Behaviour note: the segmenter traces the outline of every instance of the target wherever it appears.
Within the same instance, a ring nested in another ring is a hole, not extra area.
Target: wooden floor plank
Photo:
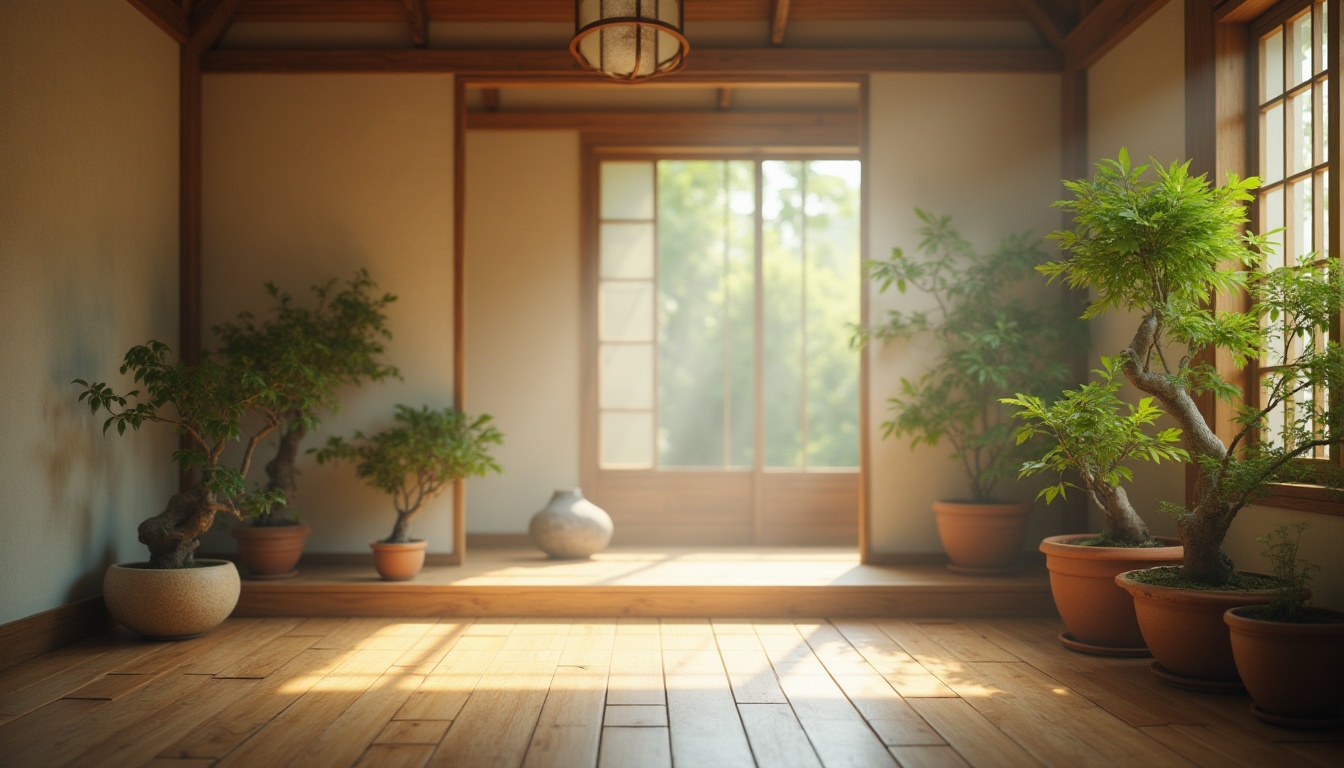
[[[606,666],[561,666],[556,670],[523,763],[524,768],[565,768],[597,765],[606,691],[607,671]]]
[[[452,766],[456,768],[490,768],[501,765],[521,765],[541,713],[562,650],[506,650],[500,649],[489,665],[428,763],[432,766]]]
[[[598,768],[671,768],[672,763],[668,728],[641,728],[607,727],[603,729]]]
[[[387,744],[375,744],[368,749],[359,762],[355,764],[355,768],[424,768],[433,752],[434,747],[427,745]]]
[[[158,678],[116,701],[62,700],[50,704],[10,723],[0,730],[0,755],[4,755],[7,762],[17,766],[53,766],[65,764],[91,747],[148,718],[156,717],[159,711],[167,708],[210,680],[207,676],[167,675]],[[78,728],[69,727],[77,722]]]
[[[216,764],[221,768],[251,768],[255,766],[283,766],[297,756],[336,719],[361,697],[388,670],[399,655],[398,651],[356,650],[348,652],[341,664],[317,681],[296,700]]]
[[[953,748],[946,746],[892,746],[889,751],[897,760],[902,768],[970,768],[965,760]]]
[[[760,704],[739,704],[739,713],[757,764],[761,768],[821,768],[821,763],[814,749],[791,707],[787,704],[764,703]]]
[[[251,691],[230,708],[197,727],[188,730],[177,739],[168,743],[158,754],[166,758],[183,758],[218,759],[227,754],[271,721],[306,693],[320,680],[339,666],[345,655],[338,650],[309,650],[302,652],[289,662],[256,684]]]
[[[129,727],[119,730],[108,739],[92,746],[71,762],[81,768],[120,768],[138,765],[154,759],[164,743],[229,708],[256,685],[256,680],[209,679],[170,706]]]
[[[673,762],[680,768],[698,767],[717,768],[750,767],[754,765],[751,749],[737,711],[727,677],[720,667],[717,674],[668,673],[666,678],[668,714]],[[698,664],[690,668],[702,668]]]
[[[380,619],[303,623],[292,619],[237,621],[208,642],[148,643],[116,634],[16,666],[0,676],[19,685],[0,691],[0,700],[27,706],[22,714],[0,713],[0,763],[7,767],[148,765],[176,768],[289,765],[638,766],[681,765],[970,766],[1324,766],[1344,765],[1344,732],[1297,732],[1273,727],[1251,716],[1248,696],[1209,696],[1168,687],[1146,670],[1147,660],[1100,658],[1071,653],[1058,645],[1058,619],[897,620],[515,619],[450,622]],[[897,683],[930,695],[903,697]]]
[[[982,715],[963,698],[930,697],[908,701],[910,705],[961,755],[973,766],[1001,766],[1005,768],[1031,768],[1043,764]]]
[[[423,681],[423,676],[408,674],[400,668],[391,667],[389,659],[389,670],[378,679],[289,762],[290,768],[324,768],[332,766],[353,764],[378,737],[410,696]]]
[[[884,677],[902,697],[956,697],[955,693],[919,663],[874,624],[860,620],[840,620],[835,622],[836,627],[874,669]]]

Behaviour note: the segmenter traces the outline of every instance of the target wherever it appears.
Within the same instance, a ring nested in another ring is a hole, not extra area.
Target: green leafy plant
[[[1256,540],[1263,546],[1262,555],[1270,561],[1277,583],[1274,596],[1263,612],[1258,613],[1255,617],[1273,621],[1290,622],[1304,622],[1308,612],[1307,605],[1308,585],[1319,566],[1298,556],[1301,533],[1309,526],[1305,521],[1279,525],[1275,530]]]
[[[874,338],[885,341],[922,335],[935,339],[939,355],[919,379],[901,379],[898,395],[888,400],[891,419],[882,424],[883,436],[909,436],[914,444],[935,445],[945,439],[964,468],[973,501],[990,501],[999,481],[1016,475],[1029,450],[1016,441],[1010,413],[998,400],[1014,393],[1043,394],[1060,389],[1069,379],[1068,350],[1086,342],[1083,330],[1059,302],[1030,302],[1012,293],[1046,258],[1038,239],[1029,233],[1009,234],[994,251],[979,253],[953,227],[950,218],[916,210],[921,222],[918,260],[894,247],[890,260],[868,262],[867,271],[883,293],[894,286],[901,294],[912,288],[929,295],[936,305],[934,311],[891,311],[883,324],[858,332],[860,344]]]
[[[1081,487],[1062,479],[1065,471],[1077,472],[1083,489],[1104,513],[1104,524],[1100,543],[1112,546],[1140,546],[1152,540],[1148,528],[1132,506],[1122,484],[1133,480],[1133,474],[1125,462],[1144,459],[1156,463],[1164,460],[1185,461],[1189,455],[1179,446],[1180,428],[1163,429],[1151,434],[1145,431],[1162,413],[1150,397],[1140,399],[1138,406],[1121,401],[1117,394],[1121,384],[1118,358],[1102,358],[1103,368],[1094,372],[1100,378],[1065,392],[1049,406],[1039,397],[1021,394],[1000,401],[1020,409],[1012,415],[1024,423],[1017,430],[1017,440],[1022,443],[1040,435],[1047,450],[1040,458],[1023,463],[1020,473],[1024,477],[1048,471],[1058,473],[1059,481],[1039,491],[1049,504],[1057,497],[1063,498],[1068,487]]]
[[[296,461],[302,441],[326,414],[339,410],[338,390],[345,385],[400,376],[396,368],[383,362],[384,342],[392,337],[386,325],[386,308],[397,298],[387,293],[380,296],[366,270],[360,270],[342,284],[335,279],[311,287],[314,301],[310,307],[298,304],[290,294],[267,282],[266,291],[275,302],[263,320],[248,312],[214,328],[222,358],[238,365],[255,367],[272,382],[275,392],[275,410],[279,417],[277,454],[265,465],[269,490],[283,492],[287,501],[253,520],[258,526],[292,523],[288,502],[297,490]]]
[[[1134,310],[1142,319],[1130,345],[1118,355],[1126,378],[1141,392],[1155,399],[1178,423],[1196,475],[1189,506],[1163,505],[1175,515],[1184,550],[1183,575],[1193,582],[1214,587],[1228,582],[1235,569],[1222,544],[1236,513],[1268,492],[1272,483],[1302,480],[1312,469],[1296,459],[1312,456],[1317,447],[1341,443],[1344,432],[1324,393],[1341,382],[1344,360],[1335,341],[1316,343],[1339,316],[1344,289],[1341,271],[1312,261],[1262,272],[1258,268],[1271,246],[1267,237],[1245,231],[1245,210],[1259,179],[1231,177],[1219,187],[1189,173],[1189,163],[1162,166],[1132,165],[1123,149],[1117,159],[1099,162],[1093,178],[1065,183],[1075,197],[1055,204],[1073,213],[1074,229],[1052,234],[1069,257],[1040,267],[1043,273],[1074,288],[1092,290],[1095,300],[1082,316],[1092,318],[1111,310]],[[1261,362],[1260,396],[1248,398],[1199,356],[1217,349],[1239,366],[1256,359]],[[1224,442],[1198,409],[1194,397],[1207,393],[1236,404],[1235,432]],[[1208,307],[1217,294],[1249,296],[1251,311],[1217,313]],[[1316,477],[1318,481],[1338,485],[1339,477]],[[1286,413],[1280,425],[1271,424],[1270,416]]]
[[[426,502],[442,493],[454,482],[467,477],[502,471],[489,452],[489,446],[502,444],[502,435],[490,422],[492,417],[485,415],[473,419],[452,408],[433,410],[426,406],[418,410],[398,404],[395,409],[395,426],[369,436],[357,431],[350,440],[332,436],[323,448],[314,452],[319,463],[337,460],[354,462],[357,475],[370,486],[391,496],[397,516],[392,533],[385,541],[389,543],[406,543],[411,521]]]
[[[129,428],[136,432],[146,421],[171,425],[183,439],[183,447],[172,456],[182,471],[193,478],[189,487],[172,496],[163,512],[139,524],[138,539],[149,548],[151,568],[178,568],[192,566],[199,536],[211,528],[217,513],[224,512],[238,517],[262,515],[285,500],[283,490],[247,491],[245,477],[259,442],[280,426],[280,394],[262,370],[254,367],[207,360],[196,366],[169,361],[170,348],[157,340],[133,347],[125,354],[120,372],[130,372],[141,388],[118,394],[110,384],[77,379],[74,383],[82,387],[78,400],[87,403],[93,413],[107,412],[103,433],[114,427],[120,435]],[[221,463],[227,445],[245,440],[245,447],[236,467]]]

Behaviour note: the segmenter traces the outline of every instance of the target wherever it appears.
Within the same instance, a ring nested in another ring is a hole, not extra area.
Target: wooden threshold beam
[[[469,112],[466,117],[466,129],[471,130],[578,130],[595,143],[655,145],[792,146],[857,147],[860,139],[860,121],[857,112],[850,111],[789,113],[698,111],[676,112],[621,112],[502,111],[498,112]]]
[[[850,76],[878,72],[1060,72],[1064,57],[1049,49],[982,49],[932,48],[866,49],[752,49],[700,49],[689,56],[685,70],[673,76],[679,81],[741,77],[801,77]],[[584,72],[567,52],[554,50],[293,50],[226,49],[208,51],[202,58],[203,72],[256,73],[456,73],[468,75],[523,75],[554,77],[580,76],[587,81],[595,76]]]
[[[1086,69],[1095,63],[1161,8],[1168,0],[1103,0],[1092,10],[1064,40],[1064,52],[1065,66],[1070,69]]]
[[[127,0],[131,5],[143,13],[148,19],[165,32],[175,41],[180,44],[185,43],[190,35],[188,16],[183,12],[182,8],[170,0]]]

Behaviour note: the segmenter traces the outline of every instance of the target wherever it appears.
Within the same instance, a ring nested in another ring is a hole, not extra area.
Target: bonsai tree
[[[921,335],[931,337],[939,348],[936,360],[918,380],[901,379],[899,394],[888,401],[892,417],[882,425],[883,436],[910,436],[914,444],[935,445],[946,438],[969,480],[972,502],[992,501],[998,481],[1015,475],[1027,456],[1015,438],[1011,414],[999,400],[1014,393],[1045,393],[1062,387],[1071,377],[1066,351],[1083,342],[1082,326],[1063,309],[1063,302],[1030,302],[1012,293],[1046,258],[1038,239],[1029,233],[1010,234],[991,252],[979,253],[952,227],[950,217],[916,211],[921,221],[920,259],[907,257],[900,248],[894,248],[890,260],[868,262],[868,272],[883,293],[894,285],[902,294],[912,287],[929,295],[937,307],[931,311],[890,311],[885,323],[858,333],[860,343],[874,337],[884,341]]]
[[[1149,530],[1130,502],[1122,484],[1134,478],[1126,462],[1133,460],[1186,460],[1189,454],[1177,445],[1182,430],[1173,427],[1149,434],[1144,430],[1163,414],[1150,397],[1142,398],[1137,405],[1122,402],[1117,395],[1120,361],[1115,358],[1102,358],[1103,368],[1094,372],[1100,379],[1064,392],[1061,398],[1048,405],[1039,397],[1022,394],[1000,401],[1020,409],[1012,415],[1025,423],[1017,430],[1017,441],[1023,442],[1040,435],[1048,449],[1040,458],[1023,463],[1020,473],[1022,477],[1050,471],[1058,473],[1060,481],[1041,490],[1037,497],[1045,496],[1047,504],[1065,496],[1067,487],[1081,487],[1104,513],[1103,529],[1096,545],[1126,547],[1141,546],[1151,541]],[[1064,471],[1077,472],[1081,486],[1063,480]]]
[[[375,295],[376,286],[364,269],[340,285],[336,279],[310,287],[316,304],[304,307],[271,282],[265,288],[275,303],[263,321],[247,312],[213,329],[220,343],[219,352],[228,361],[259,368],[275,387],[275,408],[280,420],[278,449],[265,467],[268,491],[284,492],[287,501],[297,489],[295,464],[302,441],[326,414],[339,410],[337,392],[343,385],[400,376],[396,368],[382,361],[384,341],[392,337],[386,326],[385,308],[396,299],[391,294]],[[286,501],[254,519],[256,525],[279,525],[293,522]]]
[[[1184,551],[1183,577],[1198,585],[1226,585],[1236,571],[1222,544],[1237,512],[1268,492],[1270,483],[1302,480],[1309,469],[1296,459],[1312,456],[1317,447],[1338,444],[1344,435],[1327,397],[1313,396],[1339,384],[1343,371],[1339,346],[1328,338],[1330,325],[1339,315],[1344,288],[1339,270],[1312,262],[1258,271],[1269,244],[1265,236],[1246,232],[1245,204],[1260,181],[1232,176],[1219,188],[1189,174],[1188,163],[1154,167],[1152,178],[1145,178],[1148,165],[1133,166],[1123,149],[1117,159],[1099,162],[1093,179],[1065,183],[1075,199],[1055,203],[1074,214],[1074,229],[1052,234],[1069,258],[1042,266],[1041,272],[1074,288],[1091,290],[1095,298],[1082,317],[1091,318],[1112,310],[1132,310],[1141,318],[1131,344],[1119,354],[1123,374],[1141,392],[1155,399],[1178,423],[1196,475],[1188,506],[1166,505],[1175,516]],[[1260,397],[1247,399],[1199,355],[1219,349],[1239,365],[1261,358]],[[1206,419],[1193,398],[1206,392],[1239,405],[1225,441]],[[1234,295],[1248,293],[1249,312],[1214,312],[1208,305],[1216,295]],[[1280,425],[1271,429],[1270,416],[1287,412]]]
[[[140,388],[118,395],[108,383],[74,380],[83,390],[78,397],[96,414],[105,410],[104,434],[114,426],[120,435],[149,421],[172,425],[182,439],[182,447],[172,458],[191,480],[189,486],[171,497],[163,511],[139,524],[138,539],[150,549],[150,568],[179,568],[192,566],[199,537],[211,527],[218,512],[240,517],[264,514],[285,499],[283,491],[272,489],[248,492],[244,481],[258,443],[282,424],[279,410],[280,394],[263,372],[257,368],[208,360],[196,366],[169,361],[170,349],[161,342],[151,341],[128,350],[119,371],[132,373]],[[228,444],[245,440],[245,446],[236,466],[223,464],[222,458]]]
[[[492,417],[485,415],[473,419],[452,408],[432,411],[427,405],[418,410],[397,404],[394,418],[397,425],[367,437],[357,430],[350,441],[338,436],[330,438],[325,447],[315,452],[317,461],[345,460],[354,462],[357,475],[372,487],[390,495],[397,515],[393,530],[386,543],[407,543],[410,523],[426,502],[441,494],[452,482],[468,477],[503,471],[489,453],[489,446],[502,444],[502,435],[490,422]]]

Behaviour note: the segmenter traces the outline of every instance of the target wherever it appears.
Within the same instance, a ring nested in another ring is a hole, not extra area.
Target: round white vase
[[[549,503],[532,517],[529,527],[529,534],[536,546],[554,559],[584,559],[606,547],[613,535],[613,522],[606,512],[583,497],[580,488],[556,489]]]

